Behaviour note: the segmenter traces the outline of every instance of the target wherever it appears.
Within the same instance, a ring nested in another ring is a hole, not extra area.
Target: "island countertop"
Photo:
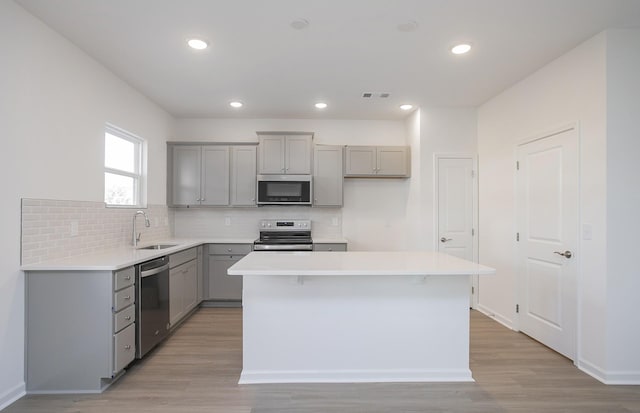
[[[317,251],[315,252],[252,252],[228,269],[228,275],[243,275],[248,276],[265,275],[322,276],[355,275],[379,275],[410,276],[445,275],[482,275],[495,273],[495,269],[455,257],[451,255],[437,252],[411,251],[369,251],[325,252]]]

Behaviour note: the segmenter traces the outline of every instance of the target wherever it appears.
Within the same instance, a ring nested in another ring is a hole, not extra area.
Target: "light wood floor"
[[[291,412],[301,413],[456,412],[592,412],[596,413],[640,412],[640,386],[606,386],[578,370],[570,361],[523,335],[513,332],[475,311],[471,311],[471,367],[476,383],[333,384],[275,385],[237,385],[241,368],[241,309],[202,308],[196,313],[172,336],[144,360],[131,367],[125,376],[101,395],[26,396],[7,408],[3,413],[104,412],[154,412],[268,413]]]

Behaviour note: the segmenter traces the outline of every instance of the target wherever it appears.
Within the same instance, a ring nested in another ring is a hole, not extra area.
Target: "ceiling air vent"
[[[364,92],[362,95],[363,98],[386,98],[390,97],[390,93],[384,92]]]

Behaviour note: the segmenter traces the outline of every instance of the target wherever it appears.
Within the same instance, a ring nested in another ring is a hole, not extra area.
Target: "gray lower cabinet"
[[[25,271],[26,286],[26,387],[28,393],[62,393],[101,392],[121,374],[126,366],[135,359],[135,274],[133,266],[117,271]]]
[[[227,275],[227,269],[247,254],[252,251],[252,244],[209,244],[208,275],[208,291],[207,300],[211,301],[226,302],[240,302],[242,299],[242,277],[238,276],[231,276]]]
[[[314,243],[313,246],[313,250],[316,251],[347,251],[347,244],[345,243]]]
[[[170,273],[169,274],[169,302],[170,324],[173,327],[186,317],[199,303],[198,278],[198,259],[197,248],[191,248],[169,256]]]

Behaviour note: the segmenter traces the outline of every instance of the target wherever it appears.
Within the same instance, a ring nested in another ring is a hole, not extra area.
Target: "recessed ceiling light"
[[[470,51],[472,45],[468,44],[459,44],[452,47],[451,50],[452,53],[457,55],[464,54]]]
[[[413,105],[409,104],[402,104],[401,106],[400,104],[400,109],[405,111],[409,110],[413,108]]]
[[[239,101],[231,101],[228,105],[234,108],[240,108],[244,106],[243,102]]]
[[[319,109],[324,109],[328,106],[327,104],[322,102],[319,102],[315,104],[315,107]]]
[[[187,41],[187,43],[192,49],[199,50],[203,50],[207,48],[209,44],[205,41],[201,39],[196,38],[192,38]]]
[[[298,18],[290,23],[291,27],[297,30],[301,30],[307,28],[309,25],[309,21],[303,18]]]

